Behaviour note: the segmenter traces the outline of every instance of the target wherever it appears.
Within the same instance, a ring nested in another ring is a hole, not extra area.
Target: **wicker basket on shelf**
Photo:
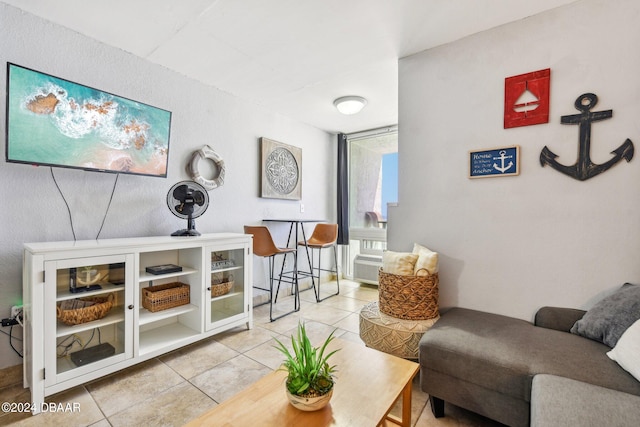
[[[218,280],[212,279],[211,290],[211,297],[216,297],[224,295],[231,291],[234,285],[233,275],[229,275],[228,278],[216,279]]]
[[[416,320],[425,320],[435,318],[439,316],[438,304],[438,287],[439,281],[437,273],[422,276],[412,275],[398,275],[384,272],[381,268],[379,271],[379,310],[383,313],[390,316],[401,319]]]
[[[101,296],[78,298],[76,300],[81,303],[75,305],[82,305],[88,303],[93,303],[83,307],[71,308],[66,308],[75,300],[68,300],[60,302],[56,307],[57,317],[62,323],[71,326],[85,323],[100,319],[106,316],[113,306],[114,298],[113,292],[106,296]]]
[[[179,282],[170,283],[142,288],[142,307],[152,312],[160,311],[190,303],[190,285]]]

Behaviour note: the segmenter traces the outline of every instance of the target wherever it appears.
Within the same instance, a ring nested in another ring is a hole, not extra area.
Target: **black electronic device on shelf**
[[[167,197],[167,205],[171,212],[179,218],[183,219],[187,219],[187,228],[179,230],[171,234],[173,236],[199,236],[200,234],[195,228],[195,223],[194,219],[202,215],[207,209],[209,202],[209,198],[207,190],[199,184],[193,181],[182,181],[173,185],[169,191]]]
[[[177,265],[171,264],[165,264],[161,265],[151,266],[145,268],[146,272],[156,275],[178,272],[182,271],[182,267]]]
[[[107,343],[102,343],[95,346],[86,348],[83,349],[70,354],[70,358],[76,366],[82,366],[111,356],[115,354],[115,348],[111,344]]]

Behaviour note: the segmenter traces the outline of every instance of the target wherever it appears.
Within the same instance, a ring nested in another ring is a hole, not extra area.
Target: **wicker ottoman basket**
[[[439,281],[437,273],[420,276],[410,276],[387,273],[380,269],[379,272],[379,308],[381,312],[390,316],[401,319],[414,320],[426,320],[439,317],[438,304],[438,287]]]
[[[440,317],[426,320],[405,320],[392,317],[380,312],[377,300],[364,306],[360,312],[359,319],[359,323],[360,337],[367,346],[402,358],[413,359],[418,359],[419,353],[419,342],[424,333],[432,327]]]
[[[359,321],[360,337],[367,346],[400,357],[410,359],[418,359],[419,353],[419,343],[424,333],[434,325],[439,318],[438,299],[438,287],[439,283],[438,274],[414,275],[399,275],[387,273],[379,269],[379,301],[370,303],[364,306],[360,312]]]

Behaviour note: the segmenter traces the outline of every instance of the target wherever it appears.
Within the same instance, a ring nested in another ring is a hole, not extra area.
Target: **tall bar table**
[[[299,238],[298,230],[301,230],[303,240],[306,245],[307,241],[306,234],[304,228],[304,223],[316,223],[327,222],[327,220],[321,219],[274,219],[271,218],[267,219],[263,219],[262,222],[286,223],[290,224],[286,247],[290,246],[292,234],[294,235],[294,246],[297,250]],[[312,272],[311,258],[310,258],[308,246],[305,245],[305,248],[310,271]],[[286,255],[285,253],[280,275],[284,274],[284,267],[286,259]],[[315,281],[312,275],[311,277],[312,281],[312,288],[314,289],[314,293],[316,292]]]

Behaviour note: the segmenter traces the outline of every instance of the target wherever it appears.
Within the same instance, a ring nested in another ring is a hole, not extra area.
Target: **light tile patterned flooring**
[[[359,311],[363,305],[378,298],[377,287],[341,280],[341,294],[319,303],[315,302],[313,291],[301,292],[301,311],[269,323],[268,304],[254,308],[254,329],[237,328],[119,372],[49,397],[46,402],[79,404],[80,411],[70,412],[43,413],[36,416],[0,412],[0,426],[90,426],[94,427],[147,426],[180,426],[232,396],[280,365],[283,356],[273,348],[274,337],[286,342],[300,320],[305,321],[312,343],[325,339],[332,330],[337,329],[335,336],[363,344],[359,336]],[[447,404],[445,418],[433,419],[428,402],[428,396],[419,389],[418,375],[415,380],[412,404],[412,420],[415,427],[456,426],[497,426],[498,424],[469,412]],[[0,389],[0,401],[5,402],[28,402],[30,397],[29,392],[19,383]],[[335,292],[335,281],[321,285],[324,292]],[[276,304],[285,307],[287,297]]]

